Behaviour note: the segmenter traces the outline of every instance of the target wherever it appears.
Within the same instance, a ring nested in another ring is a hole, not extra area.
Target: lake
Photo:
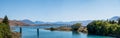
[[[114,37],[105,36],[101,36],[93,35],[89,35],[85,33],[78,32],[66,31],[56,31],[44,30],[43,28],[39,27],[22,27],[22,38],[37,38],[38,37],[37,34],[37,29],[35,28],[40,28],[39,31],[39,38],[112,38]],[[12,31],[16,31],[19,32],[19,28],[18,27],[14,27],[16,28]]]

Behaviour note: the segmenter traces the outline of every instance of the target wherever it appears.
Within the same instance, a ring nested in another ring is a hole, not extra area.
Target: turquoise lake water
[[[39,38],[37,37],[42,38],[114,38],[112,37],[104,36],[90,35],[89,35],[85,33],[78,32],[66,31],[55,31],[45,30],[41,28],[40,30],[39,28],[39,36],[37,36],[37,29],[35,28],[31,28],[23,27],[22,30],[22,38]],[[19,33],[19,28],[17,28],[12,31],[18,31]]]

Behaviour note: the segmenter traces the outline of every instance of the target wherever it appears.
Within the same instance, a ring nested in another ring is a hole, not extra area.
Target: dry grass
[[[12,38],[21,38],[21,34],[18,32],[12,32]]]

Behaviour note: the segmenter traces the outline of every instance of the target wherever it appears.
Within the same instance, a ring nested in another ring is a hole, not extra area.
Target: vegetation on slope
[[[9,21],[8,23],[8,18],[9,17],[5,16],[2,22],[1,24],[0,22],[0,38],[13,38],[11,37],[12,35],[10,30]]]
[[[95,21],[94,21],[88,24],[87,27],[88,33],[90,34],[103,35],[118,36],[120,35],[120,27],[119,23],[120,21],[105,21],[101,20],[97,20]]]
[[[20,33],[16,32],[11,32],[9,24],[9,21],[7,16],[5,16],[3,20],[0,24],[0,38],[20,38]]]

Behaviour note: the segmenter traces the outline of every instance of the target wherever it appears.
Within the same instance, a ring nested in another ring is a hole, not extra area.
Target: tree
[[[2,32],[3,33],[3,36],[4,38],[11,38],[12,36],[11,36],[11,30],[10,31],[9,20],[8,20],[8,17],[6,16],[4,18],[0,26],[3,27],[1,30],[4,30]],[[3,26],[4,26],[4,27]]]
[[[120,25],[120,18],[118,18],[118,25]]]
[[[11,34],[10,29],[8,29],[6,24],[4,23],[0,23],[0,37],[5,38],[11,38]]]
[[[109,29],[109,34],[115,34],[117,32],[115,32],[117,29],[118,25],[116,24],[110,24],[109,28],[108,31]]]
[[[5,16],[2,22],[3,23],[8,24],[9,26],[9,21],[7,16]]]
[[[6,24],[8,29],[10,29],[8,17],[6,16],[5,16],[2,22],[2,23]]]
[[[110,24],[113,24],[118,23],[116,21],[112,20],[109,21]]]
[[[89,34],[93,34],[102,35],[107,35],[105,34],[109,32],[107,30],[108,26],[107,28],[108,22],[104,21],[97,20],[99,21],[94,21],[90,23],[87,25],[88,31]]]
[[[107,21],[97,20],[98,21],[94,21],[88,24],[87,27],[88,33],[90,34],[103,35],[117,35],[115,36],[120,35],[120,26],[116,23],[112,23],[111,21],[111,23]]]
[[[71,26],[72,30],[78,31],[77,30],[81,27],[81,23],[78,23],[74,24]]]

